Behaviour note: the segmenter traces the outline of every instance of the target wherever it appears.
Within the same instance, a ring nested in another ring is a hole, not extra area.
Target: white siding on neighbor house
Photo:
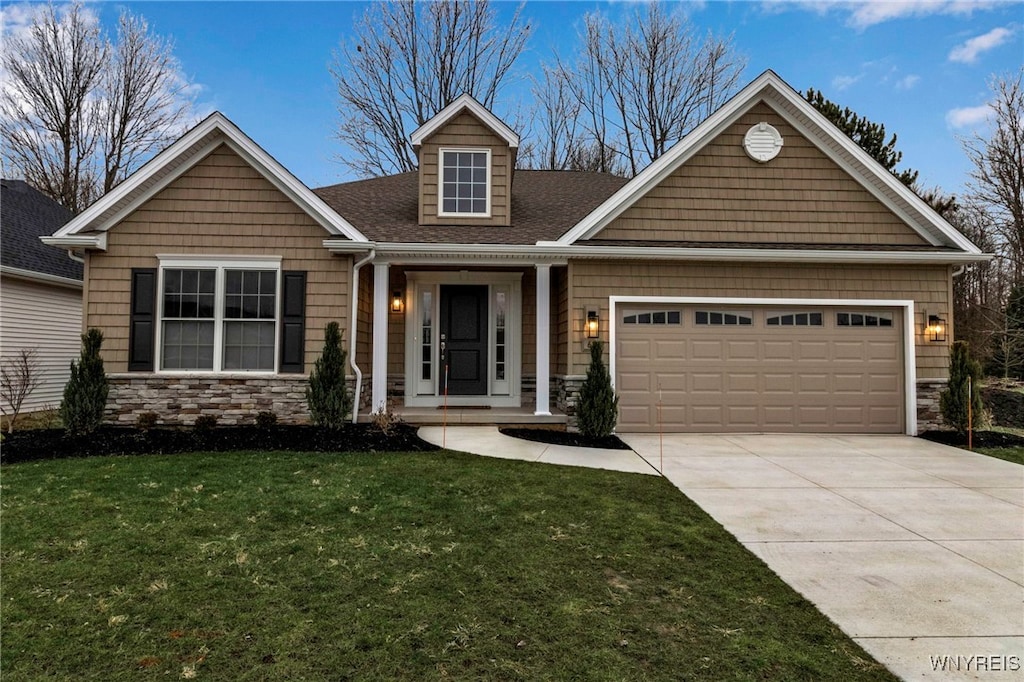
[[[70,362],[80,354],[82,326],[82,290],[4,277],[0,283],[0,358],[6,364],[9,358],[18,354],[21,348],[36,348],[42,383],[28,397],[22,407],[22,413],[58,407],[69,375]]]

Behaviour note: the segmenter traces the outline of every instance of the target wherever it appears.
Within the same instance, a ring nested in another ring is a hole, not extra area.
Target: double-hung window
[[[451,217],[466,216],[490,216],[490,149],[439,149],[441,172],[441,196],[439,200],[439,215]]]
[[[240,371],[273,372],[276,368],[279,308],[280,258],[233,260],[229,258],[161,257],[159,369],[166,371]]]

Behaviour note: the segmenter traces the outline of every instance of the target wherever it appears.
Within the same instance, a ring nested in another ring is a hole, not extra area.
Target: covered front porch
[[[553,409],[553,387],[557,394],[560,379],[551,375],[565,364],[566,350],[561,348],[566,326],[565,262],[490,255],[450,260],[420,254],[379,254],[355,275],[353,335],[355,351],[353,368],[358,380],[360,421],[386,409],[413,424],[564,424],[569,420],[564,410]]]

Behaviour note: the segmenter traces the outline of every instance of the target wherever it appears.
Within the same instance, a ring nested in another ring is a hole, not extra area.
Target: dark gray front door
[[[484,285],[442,285],[440,293],[441,302],[442,382],[441,390],[445,390],[443,377],[447,376],[447,391],[449,395],[487,395],[488,303],[488,287]]]

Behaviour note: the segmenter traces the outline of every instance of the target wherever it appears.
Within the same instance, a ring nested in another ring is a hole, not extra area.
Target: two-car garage
[[[619,432],[770,432],[903,433],[906,425],[904,307],[874,304],[840,305],[696,302],[666,302],[662,300],[624,301],[612,306],[615,329],[613,369],[620,407]]]

